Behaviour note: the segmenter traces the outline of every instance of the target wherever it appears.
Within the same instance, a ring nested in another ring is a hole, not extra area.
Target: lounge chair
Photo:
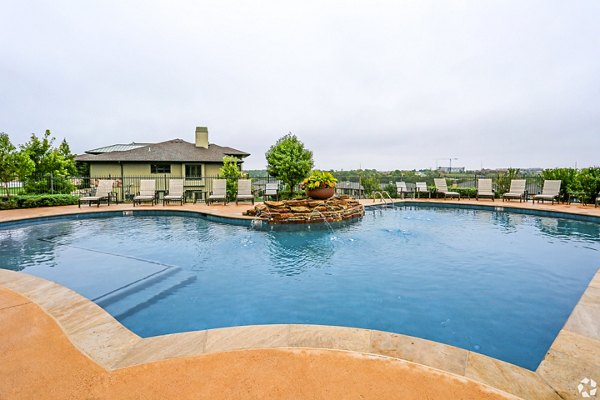
[[[133,199],[133,205],[135,208],[136,202],[139,206],[143,202],[151,202],[152,205],[154,205],[156,201],[156,193],[155,188],[156,184],[155,180],[140,180],[140,188],[139,192]]]
[[[268,197],[275,197],[276,200],[278,200],[278,187],[279,187],[278,183],[266,183],[265,190],[263,196],[264,200]]]
[[[600,192],[595,200],[595,207],[597,207],[599,205],[600,201]]]
[[[435,178],[434,181],[436,187],[437,193],[442,193],[444,196],[444,198],[453,197],[457,197],[459,201],[460,199],[460,194],[457,192],[453,192],[448,190],[447,184],[445,179],[443,178]]]
[[[420,197],[420,193],[427,193],[429,198],[431,198],[431,193],[428,188],[426,182],[416,182],[416,185],[414,194],[415,198],[416,196]]]
[[[223,202],[226,206],[227,202],[226,179],[214,179],[212,183],[212,191],[206,200],[206,204],[209,205],[216,201]]]
[[[533,201],[537,200],[538,202],[542,201],[542,203],[547,200],[552,201],[552,205],[556,199],[557,203],[560,192],[561,180],[545,180],[542,189],[542,193],[533,196]]]
[[[184,179],[169,179],[169,189],[168,194],[163,197],[163,206],[167,204],[172,201],[180,202],[180,205],[183,205],[184,195]]]
[[[479,199],[479,197],[490,197],[493,202],[495,198],[495,194],[492,188],[492,179],[485,179],[481,178],[483,179],[478,179],[478,184],[476,198],[477,202]]]
[[[525,179],[512,179],[511,182],[510,188],[508,193],[504,193],[502,197],[503,201],[512,199],[516,199],[518,198],[520,202],[525,201],[526,181]]]
[[[78,206],[80,209],[81,203],[87,202],[90,207],[92,203],[96,203],[98,208],[101,201],[107,201],[107,205],[110,206],[110,203],[112,195],[112,190],[115,180],[99,180],[97,186],[93,195],[80,197],[78,200]]]
[[[401,198],[404,199],[406,193],[410,193],[410,192],[406,184],[406,182],[402,181],[400,182],[396,182],[397,195],[400,195]]]
[[[238,179],[238,187],[236,199],[236,204],[237,206],[239,201],[252,201],[252,204],[254,204],[254,196],[251,189],[251,179]]]

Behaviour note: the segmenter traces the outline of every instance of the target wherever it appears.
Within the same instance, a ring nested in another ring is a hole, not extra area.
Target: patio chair
[[[434,181],[436,187],[437,193],[440,193],[444,195],[444,198],[453,197],[457,197],[459,201],[460,199],[460,194],[457,192],[453,192],[448,190],[447,184],[445,179],[443,178],[435,178]]]
[[[492,188],[492,179],[485,179],[481,178],[483,179],[478,179],[478,184],[476,198],[477,202],[479,199],[479,197],[490,197],[494,202],[495,200],[495,194]]]
[[[78,207],[80,208],[82,201],[83,203],[87,202],[90,207],[92,203],[96,203],[98,208],[101,201],[107,201],[107,205],[110,206],[110,203],[112,195],[112,189],[115,182],[114,180],[99,180],[97,186],[93,195],[80,197],[78,200]]]
[[[137,195],[133,199],[133,205],[135,208],[136,202],[139,206],[143,202],[151,202],[152,205],[154,205],[156,201],[156,192],[155,190],[156,184],[155,180],[140,180],[140,189]]]
[[[169,189],[168,194],[163,197],[163,206],[167,204],[172,201],[180,202],[180,205],[183,205],[184,195],[184,179],[169,179]]]
[[[238,179],[238,187],[236,199],[236,204],[237,206],[239,201],[246,201],[250,200],[254,205],[254,196],[251,189],[251,179]]]
[[[410,192],[406,184],[406,182],[402,181],[400,182],[396,182],[397,195],[400,195],[401,198],[404,199],[406,193],[410,193]]]
[[[431,198],[431,193],[428,188],[426,182],[416,182],[415,192],[414,193],[414,197],[420,197],[420,193],[427,193],[429,198]]]
[[[226,206],[227,202],[226,179],[214,179],[212,183],[212,191],[206,199],[206,204],[210,206],[214,201],[221,202]]]
[[[278,200],[278,187],[279,187],[278,183],[266,183],[265,190],[263,196],[264,200],[268,197],[275,197],[275,200]]]
[[[537,202],[549,200],[554,204],[555,199],[558,202],[560,192],[561,180],[545,180],[542,189],[542,193],[533,196],[533,201],[537,200]]]
[[[525,198],[526,184],[526,179],[512,179],[510,187],[509,192],[503,194],[502,199],[504,201],[512,199],[519,199],[519,203],[527,199]]]

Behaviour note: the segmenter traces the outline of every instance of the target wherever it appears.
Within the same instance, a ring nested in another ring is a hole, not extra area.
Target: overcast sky
[[[600,1],[526,1],[251,1],[54,1],[0,0],[0,130],[9,134],[14,144],[26,143],[31,134],[50,129],[60,141],[65,136],[75,153],[114,143],[155,142],[178,138],[193,142],[195,126],[208,126],[210,142],[250,152],[245,169],[264,168],[264,152],[279,138],[291,130],[313,151],[317,169],[376,168],[382,170],[423,168],[448,165],[465,166],[469,169],[503,167],[579,167],[600,165]]]

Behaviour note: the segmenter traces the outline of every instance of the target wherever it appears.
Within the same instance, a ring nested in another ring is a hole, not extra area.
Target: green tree
[[[13,181],[31,174],[34,168],[33,162],[22,151],[17,151],[15,146],[11,142],[7,133],[0,133],[0,180],[4,185],[7,197],[10,197],[9,182]]]
[[[372,169],[374,170],[359,170],[360,181],[364,191],[366,197],[370,197],[373,192],[381,190],[380,185],[380,179],[381,177],[379,171]]]
[[[311,151],[305,149],[304,144],[294,135],[289,133],[278,140],[266,153],[266,159],[268,164],[267,171],[270,175],[286,183],[289,189],[290,197],[292,197],[294,192],[294,186],[309,174],[314,165]]]
[[[56,193],[70,193],[74,187],[68,179],[71,175],[75,174],[77,170],[75,161],[75,157],[71,152],[68,144],[65,139],[57,148],[53,147],[54,139],[51,135],[50,130],[46,130],[43,136],[40,138],[34,133],[31,137],[30,141],[21,146],[21,150],[30,158],[34,165],[34,172],[25,180],[25,190],[29,193],[46,193],[49,191]]]
[[[600,192],[600,167],[591,167],[589,168],[584,168],[580,170],[575,179],[575,186],[576,190],[584,193],[586,198],[588,202],[593,203],[596,197]]]
[[[227,197],[229,201],[235,200],[237,195],[237,182],[241,174],[238,164],[238,158],[230,156],[225,156],[223,159],[223,167],[221,167],[219,173],[219,177],[227,179]]]

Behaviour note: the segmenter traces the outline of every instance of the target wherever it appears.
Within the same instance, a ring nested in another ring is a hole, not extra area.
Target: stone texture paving
[[[288,348],[334,349],[390,357],[430,367],[446,373],[476,381],[525,399],[580,398],[577,386],[583,378],[600,379],[600,271],[596,274],[536,372],[531,371],[482,355],[442,344],[407,336],[361,329],[323,326],[283,325],[239,327],[178,334],[142,339],[125,328],[102,309],[76,293],[59,285],[21,273],[0,270],[0,286],[25,296],[0,296],[0,311],[5,321],[15,319],[12,309],[37,305],[57,322],[72,344],[106,370],[115,371],[164,360],[251,349]],[[4,211],[0,212],[0,222],[28,218],[84,212],[134,209],[126,204],[107,207],[65,207]],[[187,205],[167,208],[194,211],[220,216],[240,218],[248,206],[222,206]],[[510,203],[510,206],[600,216],[600,208],[571,205],[540,205],[528,203]],[[460,204],[481,204],[489,202],[461,200]],[[374,203],[370,200],[361,200],[366,207]],[[507,207],[508,203],[497,202],[493,205]]]

